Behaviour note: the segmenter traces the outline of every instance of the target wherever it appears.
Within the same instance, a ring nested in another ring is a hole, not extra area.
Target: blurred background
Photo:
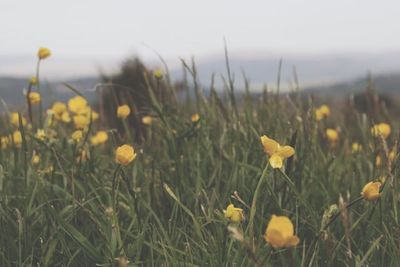
[[[226,74],[224,54],[224,39],[227,43],[232,70],[235,74],[236,87],[240,90],[243,86],[243,72],[251,83],[251,91],[257,93],[264,86],[274,89],[278,75],[281,69],[281,90],[291,90],[297,74],[299,86],[306,91],[340,94],[363,90],[370,76],[379,92],[398,95],[400,80],[400,26],[398,14],[400,3],[396,1],[353,1],[349,0],[327,1],[310,0],[300,1],[229,1],[221,0],[185,1],[181,0],[129,1],[74,0],[66,1],[40,0],[36,1],[2,0],[0,4],[0,96],[9,103],[19,104],[22,88],[27,87],[27,80],[35,74],[37,48],[42,46],[50,48],[53,54],[41,67],[41,77],[55,93],[69,92],[60,82],[72,83],[81,90],[93,90],[98,83],[121,73],[121,67],[127,60],[136,58],[149,70],[162,67],[160,55],[168,65],[172,81],[178,82],[183,78],[181,60],[189,61],[194,57],[197,67],[199,81],[207,89],[213,72],[216,76],[216,85],[222,86],[220,76]]]

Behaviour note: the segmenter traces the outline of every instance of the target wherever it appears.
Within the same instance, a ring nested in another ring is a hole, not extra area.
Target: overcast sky
[[[304,53],[372,52],[397,51],[400,46],[400,1],[344,0],[327,1],[317,0],[276,0],[272,1],[230,0],[155,0],[151,1],[119,0],[106,1],[98,0],[0,0],[0,56],[28,55],[35,54],[38,46],[45,46],[52,49],[54,55],[60,58],[77,57],[83,58],[120,59],[135,52],[146,60],[155,58],[154,54],[148,46],[152,47],[168,60],[194,55],[198,58],[222,52],[224,36],[231,51],[245,52]]]

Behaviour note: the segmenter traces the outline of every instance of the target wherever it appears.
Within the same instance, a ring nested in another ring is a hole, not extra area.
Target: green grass
[[[232,74],[228,73],[223,94],[217,94],[212,85],[210,96],[203,96],[201,86],[194,81],[195,97],[173,105],[159,102],[149,82],[151,112],[155,118],[152,125],[147,127],[146,140],[136,143],[109,128],[109,139],[105,145],[91,146],[87,137],[76,146],[68,141],[73,130],[73,125],[59,123],[51,127],[58,133],[55,140],[40,141],[34,137],[34,130],[40,123],[35,113],[33,129],[20,126],[25,138],[21,148],[11,146],[0,151],[0,266],[119,266],[116,258],[126,257],[133,266],[398,266],[400,261],[400,247],[398,168],[397,159],[389,165],[383,148],[397,146],[398,129],[395,119],[381,106],[375,106],[373,118],[359,113],[351,105],[344,108],[331,107],[332,115],[320,122],[315,121],[313,101],[296,92],[278,94],[265,91],[255,99],[249,94],[250,84],[242,95],[236,94]],[[288,216],[295,225],[295,233],[300,237],[300,244],[294,248],[273,249],[263,238],[266,226],[273,214]],[[263,150],[259,137],[264,134],[296,149],[295,156],[286,160],[282,171],[267,166],[268,158]],[[232,238],[227,226],[231,225],[222,212],[230,202],[243,209],[246,218],[240,225],[232,225],[245,237],[242,241]],[[366,183],[377,179],[383,175],[387,177],[381,198],[374,202],[359,199],[361,190]],[[127,166],[118,167],[114,160],[114,152],[117,146],[126,143],[132,144],[138,155],[135,161]],[[392,133],[386,141],[371,136],[370,129],[373,123],[382,121],[392,124]],[[331,146],[324,135],[326,127],[341,129],[338,144]],[[77,146],[89,148],[89,160],[76,161]],[[5,116],[2,122],[2,136],[14,131]],[[171,96],[175,95],[174,87],[165,78],[161,81]],[[355,141],[362,143],[363,151],[351,153],[351,144]],[[94,122],[90,126],[88,137],[104,125]],[[39,166],[30,162],[34,150],[41,159]],[[375,167],[375,158],[378,153],[383,157],[383,167]],[[191,123],[190,116],[195,113],[201,114],[199,123]],[[187,66],[195,79],[195,69]],[[133,116],[141,116],[135,110]]]

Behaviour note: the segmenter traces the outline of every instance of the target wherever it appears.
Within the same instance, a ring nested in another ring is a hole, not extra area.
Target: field
[[[212,88],[207,95],[196,81],[196,68],[187,65],[192,81],[186,101],[176,99],[176,88],[169,81],[166,70],[147,75],[146,87],[150,109],[143,111],[129,102],[116,104],[122,108],[113,111],[123,125],[122,129],[107,128],[102,111],[90,106],[75,88],[69,88],[77,94],[66,103],[59,102],[45,111],[40,102],[40,64],[44,64],[49,51],[40,50],[37,76],[30,81],[26,94],[27,104],[23,110],[10,110],[2,116],[0,166],[0,266],[398,266],[400,261],[399,193],[397,155],[398,123],[372,89],[368,90],[365,111],[360,112],[352,102],[342,108],[326,103],[319,103],[299,91],[279,92],[279,81],[274,91],[266,90],[255,98],[248,84],[243,93],[237,93],[228,62],[225,88]],[[136,129],[126,122],[129,116],[134,116],[141,124],[142,138],[134,138]],[[159,87],[172,101],[161,101],[158,95]]]

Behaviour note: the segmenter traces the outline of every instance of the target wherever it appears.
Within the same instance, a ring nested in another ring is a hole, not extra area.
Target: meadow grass
[[[207,96],[197,80],[195,65],[184,64],[193,80],[187,90],[195,90],[192,98],[161,103],[151,82],[146,83],[150,98],[152,122],[146,125],[146,137],[140,142],[132,140],[135,130],[125,124],[126,133],[122,134],[113,129],[105,129],[109,138],[100,144],[90,140],[104,125],[91,114],[79,141],[70,140],[75,129],[73,123],[56,119],[54,113],[40,113],[41,108],[29,104],[13,126],[7,113],[3,118],[2,136],[7,136],[17,130],[21,132],[21,140],[10,139],[8,144],[3,143],[0,155],[0,266],[398,266],[400,261],[399,240],[397,141],[398,133],[397,123],[381,105],[375,106],[373,117],[360,113],[351,104],[342,109],[330,106],[330,116],[317,120],[313,100],[297,90],[287,93],[264,91],[256,96],[250,94],[250,84],[246,83],[244,93],[235,93],[235,83],[227,61],[227,73],[222,94],[211,82]],[[300,241],[295,247],[274,248],[262,237],[273,214],[287,216],[293,223]],[[260,140],[262,134],[295,148],[295,155],[285,160],[283,168],[272,168]],[[115,149],[122,144],[131,144],[138,155],[128,166],[115,163]],[[381,181],[380,197],[372,201],[362,198],[360,192],[369,181]],[[223,211],[231,203],[243,210],[244,220],[236,224],[226,218]],[[388,138],[371,135],[371,127],[380,121],[393,126]],[[165,85],[164,89],[174,98],[177,94],[166,73],[163,77],[147,77]],[[338,130],[337,141],[328,140],[326,128]],[[37,129],[44,129],[45,137],[37,136]],[[133,106],[131,116],[142,116]],[[361,144],[362,149],[351,149],[354,142]],[[199,120],[190,120],[193,114],[199,114]],[[39,163],[32,160],[35,154],[40,157]],[[377,155],[382,162],[376,164]]]

